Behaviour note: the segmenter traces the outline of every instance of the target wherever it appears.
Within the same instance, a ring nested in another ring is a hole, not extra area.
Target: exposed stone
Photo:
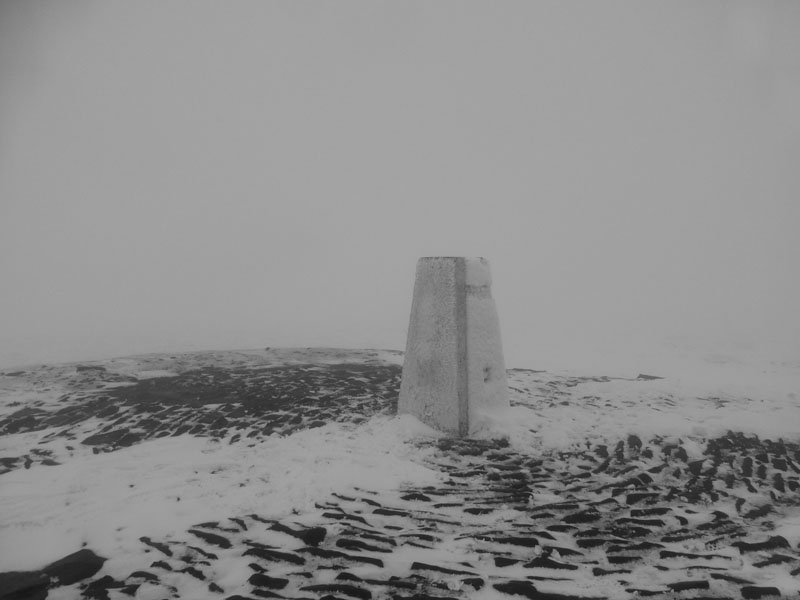
[[[459,575],[476,576],[476,573],[467,571],[447,568],[420,562],[413,562],[411,566],[411,570],[424,570],[438,572],[453,575]]]
[[[295,554],[273,550],[262,547],[252,547],[244,552],[244,556],[253,556],[273,562],[286,562],[291,564],[304,565],[306,560],[302,557]]]
[[[98,556],[89,549],[82,549],[59,560],[49,565],[42,570],[46,575],[57,580],[57,585],[69,585],[92,576],[101,569],[106,559]]]
[[[361,600],[370,600],[372,597],[372,593],[368,590],[351,585],[345,584],[316,584],[318,585],[313,585],[301,587],[299,591],[326,592],[335,592],[342,593]]]
[[[327,534],[327,529],[323,527],[311,527],[300,530],[295,530],[277,522],[272,525],[271,529],[290,535],[302,541],[309,546],[318,546],[325,538]]]
[[[789,548],[791,547],[788,541],[782,536],[773,536],[762,542],[757,542],[753,543],[749,542],[739,541],[731,543],[731,546],[738,548],[741,553],[750,552],[755,552],[769,550],[774,550],[780,548]]]
[[[527,568],[542,568],[562,570],[577,570],[578,566],[554,560],[546,557],[541,556],[536,558],[524,565]]]
[[[667,584],[670,589],[677,592],[699,589],[709,589],[710,586],[708,580],[700,580],[696,581],[687,581],[671,583]]]
[[[740,588],[742,597],[748,600],[757,600],[761,598],[773,596],[781,596],[781,592],[778,588],[770,586],[744,586]]]
[[[419,492],[414,492],[401,496],[401,499],[408,501],[419,501],[430,502],[431,498]]]
[[[368,544],[359,540],[355,540],[347,538],[339,538],[336,543],[336,546],[343,548],[347,550],[366,551],[389,553],[393,550]]]
[[[285,578],[279,578],[273,577],[260,573],[255,573],[248,579],[248,583],[255,586],[271,589],[282,589],[288,585],[289,580]]]
[[[44,600],[47,596],[47,590],[49,583],[49,577],[43,573],[38,571],[31,572],[12,572],[0,573],[0,600]]]
[[[196,529],[190,529],[188,532],[208,543],[224,549],[227,549],[231,547],[231,542],[226,538],[220,535]]]
[[[163,553],[167,556],[171,557],[173,555],[171,550],[166,544],[158,542],[154,542],[148,537],[141,537],[140,541],[147,545],[156,549]]]

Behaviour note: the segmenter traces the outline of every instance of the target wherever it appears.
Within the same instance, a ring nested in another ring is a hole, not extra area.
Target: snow
[[[182,436],[149,441],[111,453],[94,455],[57,466],[36,466],[2,475],[2,520],[0,524],[0,571],[35,569],[78,549],[84,543],[103,556],[116,557],[105,566],[111,575],[125,571],[125,556],[140,546],[140,536],[166,537],[183,532],[192,525],[227,515],[256,513],[264,518],[278,518],[308,510],[335,491],[343,492],[362,485],[376,491],[396,489],[405,481],[437,483],[438,474],[408,458],[412,451],[409,440],[438,434],[410,416],[393,417],[376,417],[357,427],[335,423],[250,445]]]
[[[567,371],[559,373],[537,373],[529,371],[516,371],[511,386],[523,392],[514,407],[485,415],[474,435],[487,438],[505,435],[518,450],[535,445],[545,449],[562,449],[587,440],[618,440],[634,433],[642,437],[713,437],[731,431],[740,431],[771,439],[797,439],[800,434],[800,365],[791,363],[723,361],[714,363],[698,360],[671,360],[665,359],[661,369],[652,364],[646,373],[663,378],[646,381],[636,379],[638,373]],[[584,379],[569,389],[562,403],[543,404],[534,389],[554,377]],[[691,455],[692,441],[684,438],[683,445]],[[588,376],[607,376],[607,380],[597,381]]]
[[[432,446],[418,443],[441,436],[409,415],[395,416],[378,415],[359,424],[335,423],[257,442],[221,440],[184,436],[155,439],[109,453],[93,454],[85,447],[61,465],[19,469],[0,475],[0,571],[37,569],[86,545],[100,555],[109,558],[102,573],[123,579],[140,564],[142,535],[162,540],[181,537],[193,525],[230,516],[256,514],[264,518],[291,518],[301,521],[333,493],[352,494],[354,489],[366,489],[379,494],[407,486],[439,485],[445,473],[424,466]],[[614,443],[630,434],[679,440],[691,459],[702,455],[702,440],[732,430],[774,439],[799,440],[800,382],[797,365],[727,363],[668,364],[646,371],[665,379],[639,380],[636,373],[542,373],[512,370],[509,380],[514,389],[512,407],[485,414],[476,435],[486,438],[507,437],[513,450],[530,453],[564,450],[588,443]],[[55,382],[28,390],[15,378],[0,378],[0,417],[29,403],[55,404],[69,369],[61,367],[47,370]],[[433,550],[403,548],[387,559],[386,574],[405,575],[411,562],[454,563],[476,557],[468,540],[454,540]],[[282,364],[354,360],[353,355],[300,349],[286,353],[267,351],[209,354],[205,360],[231,365],[268,356]],[[175,375],[189,365],[155,356],[145,359],[119,359],[102,363],[140,378]],[[247,558],[232,555],[222,557],[214,578],[227,590],[248,576]],[[48,432],[10,434],[0,437],[0,456],[36,445]],[[617,583],[610,581],[576,582],[575,594],[625,597]],[[800,515],[787,515],[770,535],[782,535],[796,548],[800,542]],[[556,376],[574,380],[558,401],[544,401],[543,387]],[[136,598],[159,598],[168,595],[162,586],[142,585]],[[530,500],[540,505],[564,499],[541,487]],[[298,541],[273,531],[266,543],[295,548]],[[775,569],[775,584],[785,590],[798,590],[797,582]],[[207,597],[207,588],[198,582],[196,590],[181,588],[182,597]],[[56,588],[49,598],[75,598],[74,588]],[[657,585],[659,574],[653,566],[652,579],[633,582],[638,588]],[[488,528],[505,519],[504,511],[483,517]],[[397,363],[399,353],[385,352],[370,357]],[[506,596],[488,587],[474,597],[501,598]],[[47,447],[62,447],[71,442],[53,437]],[[536,583],[546,593],[546,582]]]
[[[467,257],[465,260],[465,281],[468,286],[485,286],[490,287],[492,283],[491,274],[489,263],[485,258],[475,257]]]

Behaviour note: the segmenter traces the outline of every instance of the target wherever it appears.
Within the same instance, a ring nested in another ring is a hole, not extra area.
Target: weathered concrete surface
[[[426,257],[418,261],[398,409],[399,413],[410,413],[429,425],[454,435],[468,436],[480,422],[482,414],[508,406],[507,383],[497,313],[491,294],[491,278],[488,262],[483,258],[470,259],[459,257]]]

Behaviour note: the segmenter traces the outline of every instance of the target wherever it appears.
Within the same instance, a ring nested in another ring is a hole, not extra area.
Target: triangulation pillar
[[[468,436],[482,420],[480,416],[508,406],[508,391],[497,312],[491,293],[491,279],[488,261],[482,258],[446,257],[425,257],[418,260],[398,408],[399,413],[410,413],[428,425],[456,436]]]

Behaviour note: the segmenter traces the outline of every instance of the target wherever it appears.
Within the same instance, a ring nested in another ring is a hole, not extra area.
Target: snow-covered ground
[[[81,444],[81,438],[107,423],[94,418],[60,429],[6,431],[0,438],[0,457],[36,456],[37,450],[47,450],[54,460],[19,463],[0,476],[0,571],[35,570],[85,545],[108,559],[101,574],[121,579],[152,561],[142,556],[141,537],[176,541],[195,524],[256,513],[262,519],[292,519],[299,524],[335,494],[346,496],[365,489],[379,497],[403,489],[446,488],[451,474],[435,467],[439,434],[409,416],[397,416],[383,410],[358,423],[357,419],[253,439],[229,431],[225,437],[182,435],[143,439],[138,443],[106,453]],[[675,443],[684,449],[689,461],[703,459],[706,441],[732,431],[787,442],[800,443],[800,368],[792,364],[750,367],[740,364],[717,365],[711,369],[672,373],[670,368],[647,374],[664,378],[637,377],[640,373],[550,373],[521,370],[508,371],[513,405],[484,423],[479,437],[488,440],[507,439],[508,451],[531,457],[553,456],[616,443],[633,435],[662,444]],[[0,374],[0,419],[31,406],[46,412],[81,397],[81,390],[109,390],[139,381],[172,377],[211,364],[225,368],[354,363],[399,364],[403,358],[397,353],[316,350],[230,352],[175,356],[155,355],[91,363],[90,367],[103,367],[105,380],[86,379],[93,369],[76,370],[76,365],[30,368]],[[784,536],[791,546],[788,552],[800,562],[796,549],[800,543],[800,493],[786,491],[785,508],[776,518],[774,535]],[[800,579],[776,570],[772,583],[785,594],[800,593]],[[535,504],[565,499],[561,491],[542,488],[530,497]],[[51,598],[79,597],[78,585],[51,592]],[[479,597],[505,597],[496,589],[486,588]],[[215,573],[220,581],[235,580],[236,572]],[[407,563],[415,550],[405,548]],[[68,429],[73,436],[53,435]],[[613,595],[613,585],[603,590]]]

